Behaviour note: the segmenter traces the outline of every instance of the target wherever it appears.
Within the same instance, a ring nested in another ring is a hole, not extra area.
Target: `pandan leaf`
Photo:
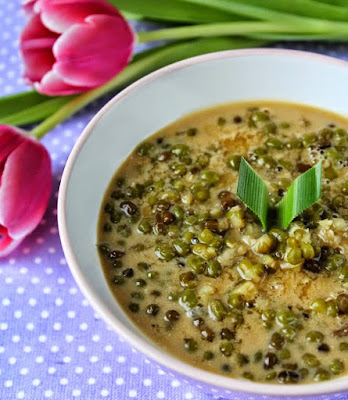
[[[278,221],[281,227],[284,229],[288,227],[292,220],[317,201],[321,196],[322,163],[321,161],[310,169],[296,178],[292,183],[283,199],[277,204],[278,217]]]
[[[265,231],[267,228],[267,218],[269,206],[269,200],[268,191],[265,183],[244,158],[242,158],[240,164],[238,184],[237,191],[237,195],[250,210],[254,212],[259,219]]]

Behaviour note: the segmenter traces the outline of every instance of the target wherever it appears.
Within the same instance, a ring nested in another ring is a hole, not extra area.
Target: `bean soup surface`
[[[189,115],[162,129],[141,143],[117,171],[106,192],[101,208],[98,229],[98,244],[102,266],[110,289],[118,302],[137,327],[163,349],[195,366],[227,376],[271,383],[308,383],[331,379],[348,373],[348,120],[325,111],[295,104],[266,102],[252,102],[223,105]],[[242,155],[262,177],[268,186],[272,206],[279,202],[294,179],[319,161],[323,161],[322,198],[294,220],[286,231],[272,224],[264,233],[258,219],[236,196],[238,171]]]

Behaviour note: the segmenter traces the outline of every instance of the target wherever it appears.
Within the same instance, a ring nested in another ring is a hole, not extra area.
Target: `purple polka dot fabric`
[[[56,209],[59,183],[66,160],[76,140],[88,122],[110,97],[104,97],[81,111],[72,118],[52,130],[42,141],[49,151],[52,159],[54,182],[49,207],[39,227],[8,258],[0,260],[0,400],[27,399],[35,400],[50,399],[111,399],[115,400],[134,399],[180,399],[211,400],[219,397],[219,393],[209,392],[200,387],[162,369],[134,350],[97,315],[80,292],[70,272],[62,251],[57,228]],[[22,67],[18,49],[18,37],[25,20],[18,0],[0,0],[0,96],[7,95],[29,89],[21,77]],[[348,60],[348,44],[300,43],[282,43],[276,46],[317,52]],[[226,397],[237,400],[267,400],[267,396],[259,396],[234,393],[227,393]],[[348,400],[348,393],[321,397],[322,400]]]

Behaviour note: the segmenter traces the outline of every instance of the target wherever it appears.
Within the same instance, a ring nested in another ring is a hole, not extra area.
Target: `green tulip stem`
[[[199,25],[192,25],[180,27],[162,29],[151,31],[147,31],[138,33],[138,43],[144,43],[162,40],[180,40],[200,37],[241,35],[264,34],[297,34],[316,35],[324,39],[334,38],[338,36],[348,38],[348,24],[344,23],[328,21],[308,19],[303,21],[297,20],[292,20],[288,22],[258,22],[248,21],[215,23]]]

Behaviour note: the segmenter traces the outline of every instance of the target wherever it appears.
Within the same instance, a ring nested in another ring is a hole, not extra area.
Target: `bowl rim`
[[[179,359],[158,347],[155,343],[147,341],[122,324],[109,310],[102,302],[89,284],[75,256],[68,234],[66,210],[66,197],[71,175],[79,153],[101,118],[118,102],[135,91],[140,87],[147,84],[168,73],[204,62],[227,58],[237,58],[248,56],[280,55],[280,56],[311,59],[320,63],[327,63],[348,67],[348,62],[328,56],[315,53],[295,50],[255,48],[253,49],[230,50],[210,53],[186,59],[169,65],[153,72],[136,81],[117,94],[101,108],[87,125],[77,140],[69,156],[63,172],[59,191],[57,211],[59,232],[63,251],[72,274],[80,289],[94,309],[100,314],[103,319],[133,347],[157,363],[172,371],[200,383],[224,390],[228,393],[233,391],[259,395],[282,396],[303,396],[331,394],[348,390],[348,376],[332,381],[298,385],[287,385],[285,390],[284,385],[253,382],[227,377],[195,367]]]

